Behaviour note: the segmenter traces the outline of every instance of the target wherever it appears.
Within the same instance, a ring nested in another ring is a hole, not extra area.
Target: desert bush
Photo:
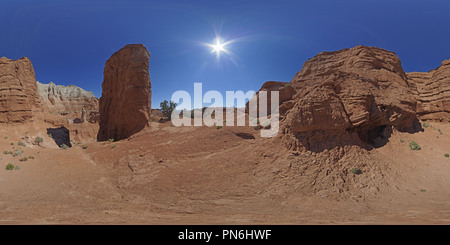
[[[443,134],[441,130],[442,129],[438,129],[438,131],[440,134],[441,136]]]
[[[10,145],[14,145],[13,141],[12,143],[11,141]]]
[[[409,146],[411,150],[421,150],[421,148],[415,141],[411,141],[410,143],[409,141]]]
[[[4,139],[8,139],[8,136],[5,136]]]
[[[89,147],[86,145],[81,148],[83,149],[87,149]]]
[[[113,141],[114,143],[114,138],[110,138],[112,139],[107,140],[112,143]]]
[[[446,154],[443,155],[448,158],[450,155],[446,153]]]
[[[16,149],[16,150],[13,154],[14,158],[16,156],[22,156],[22,155],[24,151],[23,150],[19,148],[20,149]]]
[[[115,145],[114,145],[110,148],[115,148],[117,146]]]
[[[28,159],[35,159],[35,157],[33,156],[29,156]]]
[[[63,143],[63,145],[62,143],[59,147],[62,149],[67,149],[70,147],[68,146],[67,145]]]
[[[18,146],[21,146],[26,147],[26,144],[22,142],[18,142]]]
[[[216,129],[220,129],[224,127],[222,126],[216,126]]]
[[[426,122],[423,122],[422,126],[425,128],[428,128],[429,126],[430,125]]]
[[[5,168],[7,170],[13,170],[15,166],[13,164],[9,163],[8,163]]]
[[[293,85],[290,83],[283,85],[286,87],[291,87]]]
[[[358,168],[353,168],[349,171],[356,175],[358,175],[362,173],[362,171]]]
[[[43,142],[43,138],[38,136],[37,138],[36,136],[35,143],[37,143],[38,145]]]
[[[168,102],[169,101],[165,100],[164,101],[160,103],[161,113],[162,111],[163,116],[169,119],[169,120],[171,119],[171,115],[173,111],[174,110],[175,110],[177,104],[172,101]]]
[[[24,157],[18,160],[22,162],[24,161],[27,161],[28,159],[28,157]]]

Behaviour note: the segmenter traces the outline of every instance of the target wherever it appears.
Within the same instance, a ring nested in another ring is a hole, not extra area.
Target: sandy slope
[[[253,128],[227,127],[220,129],[204,127],[174,127],[169,123],[152,123],[151,127],[127,140],[116,142],[103,142],[87,143],[87,150],[78,145],[66,150],[53,148],[49,138],[35,126],[19,126],[0,129],[0,150],[17,150],[17,143],[25,133],[32,136],[43,135],[47,148],[29,144],[24,148],[24,156],[32,155],[36,157],[20,163],[19,157],[2,154],[0,162],[0,224],[74,224],[275,224],[450,224],[450,158],[443,157],[445,153],[450,153],[450,124],[433,123],[423,132],[413,134],[394,132],[385,146],[367,151],[354,146],[317,153],[288,151],[279,139],[261,139]],[[236,131],[255,134],[255,139],[245,139],[235,136]],[[423,149],[419,151],[410,150],[407,143],[414,139]],[[4,168],[10,162],[20,166],[20,170],[8,171]],[[357,176],[348,170],[357,166],[363,173]]]

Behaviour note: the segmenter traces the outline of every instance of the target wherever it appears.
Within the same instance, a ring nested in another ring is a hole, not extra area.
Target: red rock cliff
[[[151,85],[149,71],[149,64],[150,54],[143,44],[127,45],[112,55],[106,62],[104,72],[104,79],[102,85],[102,95],[99,102],[100,122],[100,129],[98,135],[99,140],[113,139],[118,140],[126,138],[139,131],[148,125],[149,117],[151,113]]]

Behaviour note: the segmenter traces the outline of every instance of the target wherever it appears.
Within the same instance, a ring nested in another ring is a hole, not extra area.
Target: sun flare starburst
[[[211,44],[212,52],[212,53],[216,52],[214,53],[220,54],[220,52],[224,52],[226,50],[225,48],[225,44],[221,43],[219,39],[217,39],[216,42],[216,44]]]
[[[217,56],[220,56],[221,53],[229,54],[230,52],[226,49],[226,45],[227,45],[231,42],[223,42],[221,38],[219,37],[217,37],[214,43],[210,43],[206,45],[211,48],[211,53],[216,53]]]
[[[215,39],[213,39],[210,43],[202,42],[199,43],[210,50],[210,53],[215,54],[216,58],[217,64],[224,64],[228,65],[230,62],[235,65],[233,66],[239,67],[238,63],[239,57],[230,50],[231,46],[231,44],[233,44],[238,41],[242,41],[242,38],[226,40],[221,37],[220,35],[216,35]]]

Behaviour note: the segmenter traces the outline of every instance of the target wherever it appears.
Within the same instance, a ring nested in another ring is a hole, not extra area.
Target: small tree
[[[170,103],[166,100],[164,100],[164,101],[160,103],[161,113],[162,111],[163,116],[171,120],[171,115],[173,111],[176,107],[176,103],[175,103],[172,101],[170,101]]]
[[[36,143],[39,145],[41,145],[39,144],[43,142],[43,138],[41,137],[36,137],[35,142]]]

